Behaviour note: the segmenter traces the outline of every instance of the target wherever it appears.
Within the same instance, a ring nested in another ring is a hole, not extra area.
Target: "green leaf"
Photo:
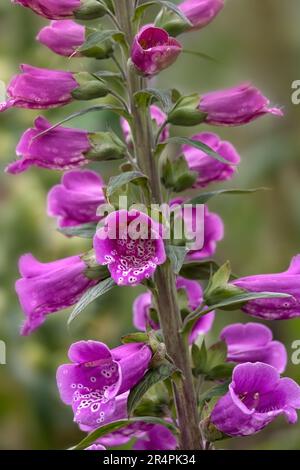
[[[146,416],[142,417],[136,417],[129,419],[125,419],[112,422],[100,427],[92,432],[87,436],[78,444],[69,450],[83,450],[92,445],[95,441],[104,436],[111,433],[127,427],[128,426],[135,423],[143,423],[158,424],[162,425],[170,430],[175,434],[177,434],[177,428],[171,423],[161,418],[155,417]]]
[[[128,171],[130,172],[125,172],[110,178],[107,188],[106,196],[109,201],[113,195],[119,191],[128,184],[131,183],[140,187],[145,191],[146,197],[150,199],[150,192],[148,184],[148,178],[143,174],[137,171]]]
[[[125,335],[121,337],[121,341],[123,344],[134,343],[148,343],[149,341],[149,337],[147,333],[141,332],[135,332],[137,333],[133,333]]]
[[[114,112],[123,117],[127,120],[131,120],[131,116],[121,108],[115,106],[107,105],[97,105],[87,108],[83,109],[66,117],[58,122],[47,129],[41,132],[32,138],[32,141],[44,135],[62,125],[78,117],[82,116],[91,112],[102,111],[110,111]]]
[[[173,161],[168,158],[163,162],[162,169],[162,173],[161,180],[164,185],[167,189],[171,189],[175,192],[181,192],[187,189],[192,187],[195,182],[197,178],[197,173],[190,170],[186,161],[184,157],[182,156]]]
[[[177,136],[175,137],[171,137],[164,142],[168,144],[171,143],[184,145],[188,145],[198,149],[204,152],[210,156],[221,162],[231,166],[237,166],[231,162],[230,162],[221,156],[208,146],[202,142],[185,137]]]
[[[220,380],[227,379],[231,378],[234,367],[235,369],[236,363],[226,362],[225,363],[217,365],[208,372],[206,376],[206,380]]]
[[[91,239],[94,237],[96,231],[97,225],[97,223],[86,223],[88,224],[77,225],[79,226],[67,227],[57,228],[57,231],[63,234],[64,235],[72,237],[77,237]]]
[[[187,247],[184,246],[166,245],[166,252],[169,259],[171,263],[173,270],[175,274],[179,274],[180,271],[188,251]]]
[[[201,374],[206,371],[207,365],[207,351],[205,343],[205,339],[203,341],[200,348],[195,344],[192,345],[192,356],[193,362],[195,369],[195,373],[197,374]]]
[[[225,342],[221,341],[219,341],[210,347],[207,352],[207,371],[210,371],[216,367],[222,364],[226,361],[227,357],[227,346]]]
[[[195,51],[187,49],[184,48],[182,51],[184,53],[192,55],[200,58],[206,60],[216,63],[219,63],[219,61],[213,57],[205,53],[197,51]]]
[[[205,280],[210,278],[211,274],[215,273],[219,269],[219,265],[215,261],[212,260],[192,262],[184,263],[180,271],[180,276],[188,279],[197,280]]]
[[[268,188],[260,187],[262,188],[246,189],[225,189],[209,192],[204,192],[184,203],[189,204],[195,205],[200,204],[204,204],[212,198],[221,195],[244,195],[251,194],[255,193],[259,191],[265,191],[270,189]]]
[[[206,309],[202,311],[202,308],[196,310],[186,317],[184,321],[183,328],[184,332],[190,331],[196,321],[201,317],[212,311],[219,309],[222,310],[234,310],[242,306],[249,301],[254,300],[270,298],[288,298],[292,297],[288,294],[269,292],[263,292],[257,293],[245,292],[242,294],[236,295],[232,297],[223,300],[216,304],[210,306]]]
[[[159,0],[157,0],[157,4],[158,3],[175,13],[177,15],[178,15],[181,20],[191,27],[193,26],[191,22],[189,20],[179,8],[173,3],[169,1]]]
[[[228,387],[230,382],[229,380],[219,385],[217,385],[211,388],[199,396],[199,404],[202,405],[206,402],[207,402],[216,397],[220,397],[226,394],[228,390]]]
[[[150,7],[154,5],[160,5],[170,10],[174,13],[179,16],[182,21],[188,26],[192,27],[192,24],[179,8],[176,5],[169,1],[158,0],[154,0],[143,4],[137,7],[134,14],[133,21],[139,21],[142,17],[146,10]]]
[[[134,97],[136,105],[140,107],[148,107],[153,101],[157,101],[161,103],[162,108],[165,113],[168,113],[172,108],[174,104],[180,97],[180,93],[175,89],[163,90],[152,88],[148,88],[135,93]]]
[[[103,295],[110,290],[116,285],[111,277],[102,281],[88,290],[81,298],[74,308],[68,320],[68,325],[86,308],[89,304],[99,297]]]
[[[161,363],[161,365],[154,369],[150,369],[145,375],[139,383],[131,390],[128,398],[128,402],[127,406],[129,417],[142,398],[149,389],[156,384],[171,377],[178,369],[172,364],[168,362]]]
[[[96,31],[91,34],[89,34],[85,41],[78,49],[79,52],[85,52],[90,49],[112,38],[114,34],[119,33],[119,31],[117,30],[105,30],[101,31]]]

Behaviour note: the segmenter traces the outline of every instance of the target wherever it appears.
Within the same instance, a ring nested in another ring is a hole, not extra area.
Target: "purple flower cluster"
[[[164,241],[166,231],[170,228],[164,217],[148,217],[148,210],[122,209],[116,204],[108,214],[100,211],[112,195],[98,172],[79,169],[95,156],[100,133],[50,124],[44,117],[38,116],[32,127],[24,132],[16,148],[17,160],[7,166],[6,171],[11,174],[21,173],[33,166],[65,172],[59,182],[48,192],[47,215],[56,218],[60,231],[79,230],[86,224],[96,228],[93,238],[93,268],[104,270],[118,286],[136,286],[142,284],[149,289],[137,297],[133,304],[133,324],[139,331],[157,331],[137,337],[146,337],[145,342],[131,343],[111,349],[99,341],[80,341],[71,345],[69,352],[70,363],[62,365],[57,370],[57,384],[62,401],[73,409],[74,419],[82,431],[89,432],[114,421],[128,418],[128,394],[158,362],[151,339],[158,338],[160,312],[156,312],[155,297],[155,272],[172,258],[168,251],[175,247]],[[272,331],[266,326],[256,323],[237,323],[224,327],[219,338],[226,344],[227,355],[222,358],[235,365],[228,392],[218,400],[209,417],[209,423],[228,436],[246,436],[258,432],[280,415],[284,415],[290,423],[295,423],[300,405],[300,387],[292,379],[280,377],[287,365],[287,353],[283,344],[273,339]],[[7,98],[0,106],[0,113],[12,107],[41,110],[64,106],[75,100],[100,98],[111,92],[122,108],[120,113],[123,139],[128,146],[119,158],[127,157],[132,179],[122,179],[118,187],[129,191],[128,180],[135,182],[146,178],[135,171],[139,161],[132,118],[136,95],[131,97],[131,110],[121,95],[108,88],[100,92],[97,87],[106,87],[99,75],[47,69],[21,64],[21,73],[12,78],[7,88]],[[171,124],[188,126],[202,123],[215,126],[240,126],[268,114],[279,116],[283,114],[253,85],[246,83],[231,88],[183,97],[174,90],[170,95],[159,94],[152,89],[145,93],[156,144],[168,143]],[[89,275],[90,266],[86,256],[77,255],[42,264],[29,253],[20,258],[19,269],[21,277],[16,283],[16,291],[26,318],[20,333],[27,336],[43,324],[47,315],[72,306],[101,280]],[[169,11],[163,11],[167,18],[170,13],[170,28],[161,29],[158,16],[155,24],[144,25],[136,33],[129,48],[128,75],[135,74],[138,81],[154,77],[174,63],[183,50],[181,43],[170,34],[172,21],[183,21],[183,31],[200,29],[210,23],[224,7],[224,0],[185,0],[177,6],[190,23]],[[88,2],[81,0],[12,0],[52,21],[37,34],[37,40],[56,54],[66,57],[80,57],[90,30],[71,18],[90,19],[110,13],[110,2]],[[243,293],[284,293],[290,297],[257,299],[243,303],[242,310],[249,315],[266,320],[288,319],[300,316],[300,255],[296,255],[286,272],[248,276],[231,280],[228,289],[229,294],[237,288]],[[234,146],[215,133],[206,131],[195,134],[181,149],[183,166],[191,179],[190,189],[206,188],[209,184],[228,180],[233,177],[241,158]],[[178,446],[177,438],[167,426],[171,416],[171,409],[158,424],[140,420],[99,439],[85,450],[100,450],[134,441],[134,450],[175,450]],[[204,205],[203,222],[199,230],[203,236],[203,246],[188,246],[184,263],[201,270],[207,260],[215,254],[217,245],[224,237],[223,220]],[[198,281],[179,276],[180,269],[175,270],[178,303],[182,318],[209,303]],[[179,204],[179,215],[183,220],[187,235],[194,236],[199,221],[196,207],[187,213],[183,209],[184,198],[173,199],[171,194],[168,201],[170,208]],[[216,312],[210,312],[196,320],[187,339],[191,345],[211,331]],[[222,161],[214,158],[208,147],[222,157]],[[120,83],[126,74],[118,69]],[[151,192],[150,188],[141,198],[146,200]],[[117,77],[110,72],[102,77]],[[161,107],[153,103],[155,99],[161,103]],[[170,360],[167,353],[162,360]]]

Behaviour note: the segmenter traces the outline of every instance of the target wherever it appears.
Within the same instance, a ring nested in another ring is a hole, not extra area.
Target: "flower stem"
[[[173,384],[173,390],[177,413],[178,422],[180,430],[180,449],[185,450],[201,449],[201,437],[198,420],[196,397],[190,363],[188,345],[180,332],[182,325],[181,314],[177,303],[176,278],[169,262],[156,269],[155,280],[157,292],[156,299],[160,322],[168,354],[182,373],[182,379]],[[131,66],[127,64],[127,78],[131,112],[133,119],[132,131],[136,160],[141,170],[149,179],[152,192],[152,201],[157,204],[163,203],[158,165],[153,152],[155,146],[150,115],[147,111],[136,106],[134,99],[135,93],[146,87],[146,81],[138,76]],[[132,21],[135,4],[134,0],[116,0],[115,5],[118,22],[126,36],[127,42],[131,45],[135,34]]]

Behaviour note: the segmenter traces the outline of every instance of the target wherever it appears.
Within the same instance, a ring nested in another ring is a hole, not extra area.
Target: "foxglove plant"
[[[17,146],[18,160],[7,166],[7,173],[18,174],[34,166],[65,172],[60,181],[48,192],[48,215],[57,218],[58,229],[67,236],[81,236],[92,240],[89,252],[42,264],[29,254],[20,258],[20,278],[15,285],[26,318],[21,334],[28,335],[42,325],[47,315],[76,304],[69,319],[70,322],[92,301],[109,290],[142,285],[147,291],[137,296],[133,306],[135,332],[122,337],[123,345],[113,349],[98,341],[79,341],[69,348],[70,363],[58,367],[57,384],[62,401],[72,407],[75,421],[86,436],[76,449],[101,450],[131,442],[136,450],[211,449],[218,438],[255,434],[282,413],[293,424],[297,419],[296,410],[300,408],[300,388],[293,380],[279,376],[285,369],[287,360],[285,347],[273,338],[271,329],[256,323],[229,325],[220,332],[220,341],[209,346],[205,335],[212,329],[216,311],[240,308],[246,313],[264,319],[286,319],[300,316],[299,254],[284,273],[235,278],[227,262],[220,268],[212,258],[225,233],[222,218],[208,209],[209,198],[229,190],[203,192],[198,189],[233,178],[241,158],[233,145],[212,132],[201,132],[190,137],[170,137],[170,126],[190,127],[204,123],[221,126],[239,126],[268,114],[281,116],[283,111],[272,106],[258,89],[249,84],[203,94],[185,95],[176,90],[159,90],[148,81],[181,58],[182,44],[173,36],[203,28],[215,18],[224,6],[223,0],[186,0],[177,6],[158,1],[160,11],[150,24],[141,25],[144,13],[153,2],[142,4],[133,0],[66,0],[59,2],[48,0],[14,0],[19,4],[52,21],[39,32],[37,39],[55,53],[79,60],[82,55],[98,60],[111,58],[116,70],[106,70],[77,72],[50,70],[24,64],[7,87],[7,101],[0,104],[0,112],[10,108],[45,109],[68,105],[73,100],[107,99],[67,117],[53,126],[43,117],[37,117],[32,128],[23,134]],[[119,116],[123,138],[112,132],[91,132],[61,125],[78,116],[104,110],[112,111]],[[105,183],[96,170],[98,161],[120,160],[120,172]],[[109,30],[101,23],[91,28],[83,22],[105,16],[113,23]],[[201,386],[205,382],[218,382],[208,393],[201,393]],[[170,155],[168,144],[177,144],[181,150],[178,155]],[[184,228],[178,236],[177,228],[178,215]],[[184,190],[197,191],[190,200]],[[94,161],[94,169],[79,169]]]

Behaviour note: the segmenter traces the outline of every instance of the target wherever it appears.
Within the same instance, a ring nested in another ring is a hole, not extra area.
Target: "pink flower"
[[[24,64],[20,66],[22,74],[13,77],[8,87],[7,92],[9,97],[7,101],[0,104],[0,112],[4,111],[12,107],[16,107],[32,109],[47,109],[62,106],[72,101],[72,93],[79,85],[71,72],[60,71],[34,67],[29,65]]]
[[[34,121],[34,128],[28,129],[22,136],[16,148],[16,152],[21,158],[8,165],[6,171],[11,174],[17,174],[25,171],[32,166],[56,170],[65,170],[78,167],[88,163],[85,155],[92,147],[89,141],[87,131],[59,126],[39,136],[43,132],[49,129],[51,125],[44,117],[40,116]]]
[[[193,29],[198,29],[202,28],[208,24],[214,19],[224,6],[224,0],[186,0],[178,5],[179,10],[180,9],[193,25]]]
[[[271,330],[263,324],[253,323],[248,323],[244,324],[238,323],[236,324],[232,324],[226,327],[221,331],[220,338],[226,343],[228,352],[227,357],[228,361],[239,363],[250,362],[262,362],[270,365],[274,367],[281,373],[285,370],[287,362],[287,353],[285,347],[281,342],[273,340],[273,335]]]
[[[58,227],[74,226],[99,221],[100,217],[96,214],[98,206],[106,202],[102,188],[104,183],[100,175],[94,171],[88,170],[82,171],[72,171],[68,172],[63,175],[61,183],[53,187],[48,194],[48,215],[58,218]]]
[[[49,23],[51,24],[41,29],[36,39],[57,54],[68,57],[70,56],[79,55],[78,53],[74,54],[79,47],[85,42],[85,27],[71,20],[54,20]]]
[[[185,158],[191,171],[195,171],[198,175],[194,187],[199,188],[207,186],[210,183],[220,181],[230,180],[236,171],[236,166],[220,162],[207,154],[203,151],[185,144],[182,149]],[[236,150],[230,142],[222,141],[215,133],[204,132],[194,136],[191,138],[207,145],[229,162],[236,165],[240,162],[240,157]]]
[[[81,0],[11,0],[15,3],[19,4],[23,6],[32,9],[36,13],[44,17],[51,19],[62,19],[67,18],[72,16],[74,11],[80,7]]]
[[[163,29],[155,27],[151,25],[145,25],[134,38],[131,53],[131,58],[133,63],[140,73],[146,76],[152,76],[158,74],[159,72],[173,64],[182,50],[181,44],[174,38],[170,37],[168,33]]]
[[[80,341],[71,345],[68,353],[71,364],[65,364],[60,366],[57,371],[57,383],[61,399],[65,403],[72,406],[74,414],[74,421],[78,423],[83,430],[89,430],[107,422],[118,419],[118,415],[123,409],[124,395],[140,381],[147,370],[152,356],[151,348],[142,343],[132,343],[115,348],[111,350],[103,343],[95,341]]]
[[[211,92],[203,95],[200,99],[199,108],[200,112],[207,114],[205,121],[210,124],[217,125],[234,126],[246,124],[266,114],[271,114],[279,116],[283,115],[282,111],[278,108],[270,108],[268,99],[262,95],[260,91],[247,82],[235,87],[218,91]]]
[[[94,238],[94,246],[97,261],[102,265],[107,265],[112,277],[118,285],[130,285],[134,286],[151,277],[155,271],[158,265],[163,264],[166,259],[166,255],[163,240],[160,234],[160,226],[157,224],[145,214],[135,210],[129,211],[123,210],[119,210],[108,215],[105,222],[105,226],[98,230]]]
[[[74,256],[47,263],[41,263],[30,254],[26,254],[21,257],[19,263],[19,268],[22,278],[16,281],[16,289],[21,305],[26,317],[26,320],[21,331],[21,335],[28,335],[38,328],[45,320],[47,315],[58,311],[73,305],[77,302],[87,289],[96,284],[97,282],[86,277],[84,273],[86,269],[85,263],[81,260],[80,256]]]

